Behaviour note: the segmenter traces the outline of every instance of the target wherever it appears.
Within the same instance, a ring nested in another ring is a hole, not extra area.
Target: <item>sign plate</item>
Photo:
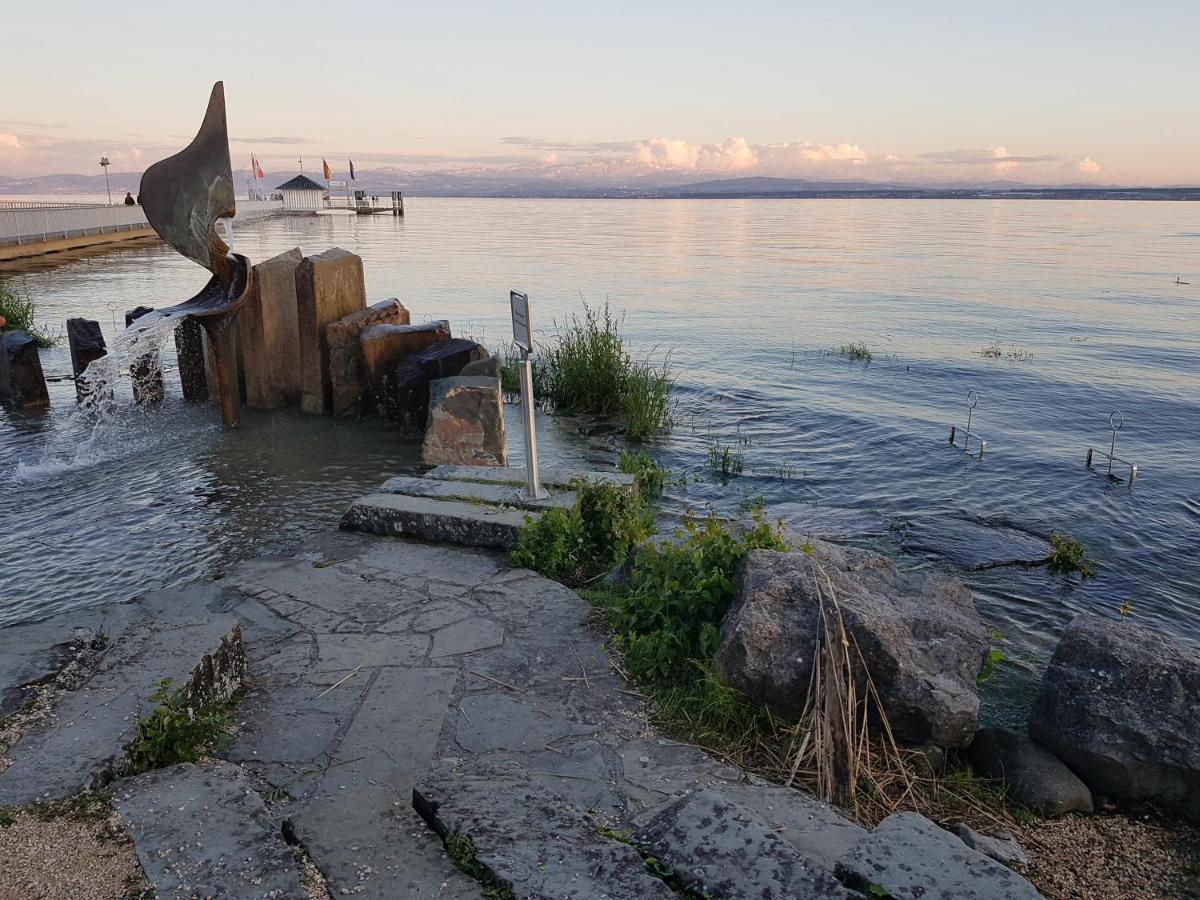
[[[512,318],[514,343],[527,353],[533,352],[533,341],[529,310],[528,295],[514,291],[510,291],[510,299]]]
[[[332,180],[327,183],[330,188],[343,188],[347,187],[347,182],[343,180]]]

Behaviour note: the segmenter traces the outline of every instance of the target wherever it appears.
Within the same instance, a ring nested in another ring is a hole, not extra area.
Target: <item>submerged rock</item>
[[[1026,734],[1012,729],[998,728],[985,728],[978,733],[969,750],[969,757],[974,768],[981,776],[1004,781],[1007,799],[1051,817],[1070,812],[1092,813],[1093,809],[1091,792],[1083,782],[1054,755],[1036,743]]]
[[[879,553],[813,541],[808,552],[751,551],[738,572],[735,600],[722,623],[721,642],[713,664],[723,679],[784,717],[795,718],[803,712],[812,676],[822,603],[829,603],[829,588],[833,589],[848,633],[857,646],[897,739],[905,743],[965,747],[975,734],[979,703],[974,684],[987,650],[987,637],[968,589],[955,579],[933,573],[903,573]],[[859,687],[866,685],[865,672],[855,674]]]
[[[459,376],[467,364],[489,357],[488,351],[478,343],[463,339],[449,339],[432,344],[399,364],[393,371],[389,401],[385,410],[385,419],[398,424],[411,433],[422,433],[428,420],[431,381]]]
[[[1029,724],[1031,736],[1056,754],[1097,791],[1116,800],[1151,802],[1175,808],[1192,820],[1200,821],[1200,652],[1132,623],[1082,615],[1071,621],[1045,673]]]

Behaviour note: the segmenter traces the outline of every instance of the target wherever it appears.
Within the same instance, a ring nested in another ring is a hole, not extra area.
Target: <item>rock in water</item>
[[[1090,814],[1093,810],[1091,793],[1087,786],[1054,755],[1033,741],[1027,734],[1011,729],[991,727],[980,730],[968,751],[972,766],[983,776],[1004,781],[1007,799],[1051,817],[1074,811]]]
[[[395,297],[374,304],[340,319],[326,327],[326,339],[331,387],[331,411],[334,416],[361,415],[373,406],[373,394],[368,381],[359,337],[365,329],[378,325],[407,326],[411,317],[408,311]]]
[[[495,378],[461,376],[435,380],[430,383],[429,417],[422,450],[422,461],[429,465],[475,465],[506,466],[507,462],[503,410],[499,380]]]
[[[458,376],[468,363],[489,357],[488,351],[476,342],[463,339],[450,339],[435,343],[402,361],[394,370],[389,407],[384,418],[398,424],[410,433],[422,433],[427,423],[430,397],[430,384],[433,380]]]
[[[24,331],[12,330],[0,333],[0,350],[4,358],[0,363],[0,402],[19,408],[44,408],[50,405],[49,397],[36,342]]]
[[[73,375],[77,380],[91,362],[107,354],[106,343],[98,321],[80,318],[67,318],[66,325],[68,343],[71,356]]]
[[[300,340],[296,272],[304,257],[299,248],[293,248],[254,266],[251,288],[246,303],[238,314],[238,325],[244,339],[243,366],[247,406],[258,409],[276,409],[299,402],[301,394],[300,369]],[[182,347],[180,366],[183,375]]]
[[[960,748],[969,744],[975,733],[979,704],[974,685],[987,651],[987,636],[968,589],[955,579],[932,573],[903,573],[880,554],[813,540],[806,552],[751,551],[738,572],[735,599],[723,622],[714,667],[727,682],[786,718],[798,717],[804,709],[812,675],[822,600],[832,586],[848,633],[858,648],[898,741]],[[866,685],[865,672],[855,673],[858,686]]]
[[[326,340],[326,326],[366,306],[362,258],[339,248],[333,248],[322,253],[304,258],[297,267],[295,277],[298,322],[301,407],[304,412],[321,415],[329,413],[332,407],[332,388],[329,371],[329,350]]]
[[[1056,754],[1098,792],[1117,800],[1148,801],[1177,809],[1193,821],[1200,821],[1200,652],[1137,625],[1082,614],[1070,623],[1045,672],[1029,724],[1031,736]]]

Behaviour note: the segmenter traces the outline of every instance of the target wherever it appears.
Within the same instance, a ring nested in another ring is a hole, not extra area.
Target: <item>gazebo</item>
[[[301,174],[275,188],[282,194],[284,211],[308,212],[315,212],[323,207],[322,199],[325,192],[324,186]]]

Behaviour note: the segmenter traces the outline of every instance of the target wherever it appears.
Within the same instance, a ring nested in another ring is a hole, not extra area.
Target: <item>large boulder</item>
[[[1115,800],[1146,801],[1175,808],[1193,820],[1200,821],[1200,652],[1133,623],[1083,615],[1073,619],[1055,651],[1045,675],[1029,723],[1030,735],[1058,756],[1098,792]]]
[[[0,353],[4,358],[0,362],[0,403],[19,408],[44,408],[50,405],[49,394],[42,368],[37,344],[26,332],[19,330],[0,331]]]
[[[987,635],[967,588],[954,578],[926,572],[902,572],[878,553],[813,540],[802,550],[787,552],[752,550],[737,573],[735,600],[722,623],[721,642],[714,661],[716,671],[726,681],[787,719],[798,717],[804,709],[812,678],[822,604],[829,605],[832,590],[853,643],[861,653],[855,680],[861,690],[870,675],[896,739],[912,745],[967,746],[975,734],[979,705],[975,682],[988,649]]]
[[[331,411],[334,416],[361,415],[373,408],[373,396],[366,374],[360,336],[365,329],[377,326],[408,326],[410,319],[409,311],[397,299],[390,298],[348,315],[326,327],[326,343],[328,348],[331,391]]]
[[[1093,809],[1092,793],[1083,782],[1053,754],[1033,741],[1027,734],[1012,729],[989,727],[979,731],[969,749],[969,758],[975,770],[984,777],[1004,781],[1007,799],[1051,817],[1070,812],[1092,813]]]
[[[468,363],[488,357],[488,351],[476,342],[463,339],[450,339],[437,342],[407,358],[394,369],[385,407],[383,411],[385,420],[398,425],[411,434],[423,433],[427,424],[429,412],[430,384],[435,380],[458,376]]]
[[[470,465],[507,466],[503,409],[499,379],[482,376],[468,377],[460,376],[433,380],[430,385],[429,416],[422,451],[422,461],[428,465]]]
[[[72,365],[73,376],[77,380],[91,362],[106,355],[107,351],[106,343],[100,326],[97,321],[80,318],[67,318],[66,323],[66,330]]]

